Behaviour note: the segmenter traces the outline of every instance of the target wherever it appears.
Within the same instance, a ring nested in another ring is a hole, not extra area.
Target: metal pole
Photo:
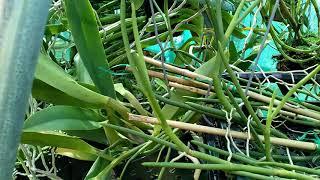
[[[34,72],[37,61],[42,37],[50,3],[50,0],[0,0],[0,180],[12,179],[12,174],[16,158],[16,151],[19,143],[21,131],[23,126],[24,117],[27,105],[27,101],[31,91]]]

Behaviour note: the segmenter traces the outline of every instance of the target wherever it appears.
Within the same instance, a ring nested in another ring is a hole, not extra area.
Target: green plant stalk
[[[214,1],[216,2],[215,7],[216,5],[216,24],[214,28],[215,28],[217,35],[218,38],[217,39],[222,42],[226,41],[224,33],[223,23],[222,21],[221,4],[221,2],[223,1],[219,0]]]
[[[291,13],[295,20],[296,21],[298,21],[297,10],[300,9],[300,5],[298,0],[298,2],[290,1],[291,8],[290,6]]]
[[[151,36],[153,37],[149,37],[141,40],[142,46],[143,48],[156,44],[157,42],[156,36]],[[164,32],[160,34],[159,33],[159,37],[158,35],[159,40],[163,41],[164,39],[165,41],[169,34],[168,32]]]
[[[318,128],[320,127],[319,120],[315,120],[303,119],[290,118],[286,116],[283,116],[281,115],[282,118],[288,121],[298,124],[300,124],[313,127],[314,128]]]
[[[173,39],[173,35],[171,26],[169,14],[168,9],[169,9],[168,4],[168,0],[165,0],[164,3],[164,12],[166,21],[167,27],[169,34],[170,41],[173,48],[176,49],[175,44]]]
[[[310,53],[318,50],[319,48],[320,50],[320,46],[310,49],[300,49],[292,47],[283,42],[277,35],[275,30],[272,25],[270,28],[270,33],[272,37],[276,42],[277,43],[281,45],[281,48],[284,48],[291,51],[298,53]]]
[[[262,92],[258,90],[255,88],[250,88],[248,89],[254,92],[258,93],[265,96],[270,96],[271,98],[272,94],[273,91],[272,91],[269,87],[265,89],[269,91],[262,91]],[[291,100],[286,101],[289,102],[289,103],[297,106],[301,106],[301,103],[298,103]],[[248,80],[241,78],[239,78],[239,81],[246,82],[247,84]],[[276,99],[278,100],[282,100],[282,96],[280,96],[276,95]],[[252,82],[253,85],[259,86],[258,83]],[[300,92],[302,93],[301,90]]]
[[[272,119],[276,117],[289,98],[302,86],[318,73],[320,70],[320,65],[318,65],[314,70],[301,80],[293,87],[289,90],[289,91],[283,98],[280,103],[273,112],[271,117]]]
[[[294,170],[304,172],[311,174],[319,175],[320,171],[318,170],[313,169],[299,166],[286,164],[285,163],[269,162],[259,162],[255,159],[239,154],[233,154],[233,159],[235,159],[251,165],[271,166],[274,166],[284,168],[288,170]],[[229,154],[229,152],[213,147],[202,143],[198,141],[192,140],[191,142],[196,145],[200,147],[202,147],[208,150],[215,152],[224,156],[228,156]],[[277,157],[275,156],[273,155],[273,157]]]
[[[227,100],[224,95],[221,85],[219,76],[220,76],[223,71],[224,67],[224,66],[221,61],[221,58],[219,54],[217,54],[216,59],[216,63],[215,65],[212,80],[213,78],[213,84],[215,88],[216,94],[217,92],[217,97],[220,99],[221,103],[228,112],[230,112],[232,108],[232,105]],[[214,23],[214,27],[216,31],[216,42],[220,41],[223,42],[227,42],[227,40],[225,36],[224,31],[222,19],[221,6],[221,0],[216,0],[216,10],[215,17],[216,23]]]
[[[270,176],[277,176],[286,178],[297,179],[303,179],[307,180],[310,179],[310,180],[314,179],[313,177],[306,175],[288,171],[284,170],[275,169],[271,169],[246,165],[230,163],[228,164],[203,164],[183,163],[175,163],[169,162],[171,163],[163,162],[158,163],[150,162],[146,162],[141,164],[148,167],[159,167],[157,168],[164,167],[170,168],[191,169],[213,170],[233,171],[244,171],[259,174]]]
[[[242,19],[248,14],[252,11],[245,11],[243,15],[239,19],[239,16],[244,6],[246,1],[245,0],[241,0],[241,1],[231,21],[226,31],[224,36],[225,36],[226,41],[220,41],[224,43],[222,43],[222,47],[226,47],[225,46],[227,42],[227,41],[231,35],[236,26],[241,23]],[[253,8],[255,7],[251,7],[249,8]],[[257,3],[256,1],[254,4]]]
[[[195,103],[189,102],[187,102],[183,103],[171,100],[158,95],[155,95],[157,99],[168,104],[190,110],[204,114],[215,117],[216,118],[225,120],[225,112],[222,111],[217,109],[213,108],[206,107]],[[234,120],[239,123],[246,123],[245,119],[246,120],[247,119],[244,115],[241,109],[240,109],[236,103],[235,102],[235,106],[237,110],[238,114],[235,113],[233,116]],[[253,127],[252,128],[253,135],[256,139],[258,136],[256,135],[258,135]],[[263,145],[260,139],[257,140],[261,142],[261,144],[258,142],[260,145],[261,150],[264,150]],[[228,93],[229,97],[231,93],[226,89],[229,94]],[[241,112],[242,112],[242,116],[241,117]],[[240,117],[239,115],[240,113]]]
[[[198,146],[213,152],[220,154],[224,156],[229,156],[229,152],[222,150],[218,148],[216,148],[212,146],[206,145],[208,144],[202,144],[204,143],[194,140],[193,140],[190,142]],[[238,154],[233,154],[232,157],[232,159],[238,160],[247,164],[254,165],[258,162],[256,160],[249,157]]]
[[[250,103],[246,97],[233,71],[229,66],[228,61],[227,61],[225,56],[224,55],[222,47],[220,43],[220,41],[218,45],[219,49],[219,52],[222,58],[222,62],[223,62],[230,77],[236,88],[236,89],[243,101],[250,114],[257,125],[259,129],[263,131],[263,126],[258,117],[254,111]],[[285,135],[278,131],[274,130],[272,130],[272,133],[277,136],[283,138],[287,138]]]
[[[251,173],[243,171],[231,171],[233,172],[229,172],[232,174],[244,177],[247,177],[248,179],[263,180],[274,180],[275,178],[271,176],[267,176],[258,174]],[[283,178],[277,178],[280,180]]]
[[[201,113],[206,114],[219,119],[225,119],[225,113],[222,111],[217,109],[205,107],[195,103],[189,104],[192,102],[189,102],[183,103],[171,100],[163,97],[159,95],[155,95],[156,98],[161,101],[171,105],[186,109]]]
[[[312,56],[308,58],[304,59],[295,59],[291,57],[284,52],[281,45],[280,47],[279,44],[276,42],[275,44],[278,50],[284,57],[286,59],[292,62],[297,63],[301,63],[299,64],[314,60],[318,57],[316,56]]]
[[[291,156],[292,161],[295,162],[300,162],[311,161],[317,156]],[[289,162],[288,156],[278,155],[272,155],[272,157],[274,160],[281,161],[285,161]],[[260,153],[255,151],[251,151],[253,152],[250,152],[250,155],[254,157],[256,157],[256,159],[259,159],[264,157],[265,155],[265,153]]]
[[[121,30],[121,21],[117,21],[117,22],[110,24],[112,25],[107,26],[103,29],[99,31],[99,34],[101,38],[102,38],[104,43],[108,40],[108,39],[105,38],[105,34],[109,34],[106,36],[110,36],[109,39],[109,40],[112,39],[110,40],[115,39],[111,36],[122,37],[117,34],[121,34],[121,32],[119,33],[120,28]],[[127,33],[132,33],[132,29],[131,31],[132,25],[132,18],[126,18],[125,21],[126,27],[128,28]],[[137,17],[137,22],[139,23],[143,23],[145,20],[145,16],[139,16],[141,17]]]
[[[218,98],[219,99],[221,104],[223,105],[225,110],[228,112],[230,112],[233,107],[232,106],[226,97],[221,86],[221,78],[219,78],[219,75],[214,73],[213,77],[212,77],[214,89]],[[220,55],[217,55],[216,63],[217,63],[215,67],[218,67],[216,68],[215,68],[215,72],[219,73],[219,68],[221,64],[221,60]]]
[[[309,103],[304,102],[300,103],[307,108],[312,109],[316,111],[320,111],[320,107]]]
[[[105,127],[103,128],[107,139],[110,144],[112,144],[116,142],[120,139],[122,138],[116,133],[116,132],[111,129],[105,128]],[[108,113],[107,118],[111,122],[117,122],[117,124],[119,124],[119,120],[118,117],[116,117],[113,110],[109,108],[105,108]]]
[[[237,20],[243,7],[244,7],[245,1],[246,0],[242,0],[235,13],[224,35],[223,30],[222,22],[221,7],[221,1],[216,0],[216,14],[217,24],[215,25],[215,29],[218,29],[217,36],[219,41],[221,41],[223,45],[221,46],[225,47],[226,44],[228,39],[237,25]],[[226,99],[221,86],[219,77],[220,75],[223,71],[225,65],[221,62],[221,58],[222,58],[220,54],[218,54],[217,53],[215,66],[213,74],[213,83],[218,98],[221,102],[221,103],[228,112],[230,112],[232,108],[232,106],[227,99]],[[209,11],[212,11],[212,8],[209,8]],[[210,6],[209,5],[208,1],[206,1],[208,6]],[[222,26],[222,31],[221,29]]]
[[[122,132],[129,133],[133,135],[138,136],[144,139],[149,140],[150,140],[159,144],[161,144],[171,148],[174,149],[178,150],[177,146],[173,143],[169,142],[154,136],[148,135],[144,133],[135,131],[128,128],[126,128],[110,124],[106,122],[101,122],[101,125],[104,126],[112,128],[116,130],[117,131]]]
[[[193,115],[198,114],[193,111],[188,111],[184,116],[181,121],[183,122],[187,122],[191,123],[196,120],[193,119],[198,119],[193,117],[195,116]],[[158,149],[160,149],[158,148],[164,145],[158,144],[154,146],[153,145],[152,149],[149,150],[144,152],[143,155],[146,156],[153,153]],[[165,140],[169,140],[169,138],[163,131],[159,133],[156,137],[160,137],[158,138]],[[173,132],[179,136],[181,133],[180,129],[176,128],[172,130],[174,131]]]
[[[151,144],[149,148],[148,146],[148,150],[147,150],[142,153],[141,152],[142,156],[147,156],[156,152],[161,146],[163,147],[164,145],[158,143],[154,143],[157,145]],[[168,136],[167,137],[163,131],[159,133],[156,137],[160,139],[167,140],[169,139]],[[177,131],[176,129],[173,130],[175,134]]]
[[[180,148],[176,145],[175,144],[162,139],[139,132],[126,128],[106,123],[107,122],[102,122],[101,125],[114,129],[118,131],[129,133],[140,137],[145,139],[153,141],[159,144],[161,144],[176,150],[180,151]],[[189,150],[188,152],[190,155],[200,159],[205,160],[209,162],[223,164],[228,164],[229,162],[219,158],[203,153],[197,151]]]
[[[156,146],[155,143],[153,141],[149,140],[148,143],[151,142],[153,143],[151,144],[147,144],[149,145],[146,149],[146,150],[140,153],[142,157],[143,156],[147,156],[154,153],[159,149],[160,146],[165,147],[165,145],[159,144],[157,142]],[[164,132],[160,132],[159,134],[154,137],[161,139],[166,140],[170,139],[165,135],[165,133]],[[175,129],[174,132],[176,133]]]
[[[238,19],[237,19],[235,24],[237,25],[241,23],[244,18],[249,14],[253,12],[254,8],[262,1],[260,0],[255,0],[242,14]],[[237,12],[236,15],[237,13],[239,17],[239,15]],[[227,31],[228,33],[228,30]]]
[[[105,24],[109,24],[117,22],[119,19],[120,21],[120,15],[118,14],[107,14],[107,15],[101,18],[98,19],[102,22],[101,23]]]
[[[234,97],[227,87],[227,86],[224,81],[223,84],[226,92],[228,96],[231,101],[232,104],[233,102],[235,109],[236,107],[236,110],[239,114],[241,118],[244,122],[245,124],[248,120],[241,108],[239,106]],[[251,123],[248,128],[251,128],[252,133],[255,141],[257,141],[257,145],[258,149],[262,151],[264,148],[263,144],[261,140],[258,136],[258,134],[255,129]]]
[[[126,50],[130,65],[133,67],[136,67],[134,74],[137,80],[144,92],[147,97],[152,108],[159,121],[161,122],[161,126],[164,131],[170,138],[179,148],[182,152],[189,152],[190,150],[172,131],[168,124],[167,124],[166,120],[161,112],[161,109],[154,96],[150,82],[147,72],[145,63],[143,59],[143,54],[139,36],[137,24],[135,14],[135,8],[134,3],[131,3],[132,9],[132,16],[133,20],[132,23],[135,40],[136,47],[139,55],[133,54],[130,53],[130,49],[128,40],[126,32],[126,26],[121,22],[121,29]],[[124,22],[125,18],[125,13],[126,7],[125,0],[121,0],[120,12],[121,14],[121,21]]]
[[[273,161],[272,158],[271,149],[270,132],[272,121],[273,120],[271,114],[272,116],[273,104],[274,106],[275,95],[276,93],[274,92],[272,96],[272,98],[270,102],[268,110],[266,123],[265,127],[264,136],[265,141],[265,146],[266,160],[269,161]]]
[[[208,96],[208,98],[197,97],[187,96],[183,96],[183,98],[187,98],[186,99],[191,101],[194,102],[201,102],[209,104],[215,103],[219,103],[219,99],[215,99],[215,96],[217,95],[210,95],[212,96]],[[239,103],[240,103],[243,101],[235,100]]]
[[[182,50],[174,50],[174,52],[181,53],[181,54],[186,56],[198,62],[199,63],[203,63],[202,60],[196,57],[195,56],[188,53]]]
[[[159,151],[158,155],[155,161],[155,162],[159,162],[160,159],[163,151],[166,147],[167,146],[162,146]]]
[[[130,158],[126,163],[122,170],[120,177],[120,179],[123,179],[123,177],[125,174],[125,172],[129,164],[140,154],[146,149],[147,149],[150,144],[152,144],[152,141],[149,141],[145,143],[144,142],[143,146],[139,146],[139,148]]]
[[[225,117],[222,119],[226,119],[225,118],[226,113],[221,110],[217,109],[204,106],[200,105],[196,103],[188,102],[186,102],[184,103],[190,106],[194,109],[197,109],[207,113],[214,114],[218,115],[216,116]],[[239,114],[235,113],[231,116],[238,122],[243,122],[240,117]]]
[[[288,164],[275,162],[259,162],[255,165],[268,166],[272,166],[284,168],[288,170],[293,170],[303,172],[310,174],[312,174],[320,176],[320,170],[316,169],[309,168],[295,165]]]
[[[221,86],[220,79],[219,77],[223,70],[223,64],[221,63],[221,59],[219,54],[218,53],[214,59],[210,59],[209,61],[214,61],[214,63],[211,76],[212,76],[212,84],[216,93],[217,97],[220,101],[220,102],[224,107],[224,108],[227,112],[231,112],[232,106],[225,96]],[[221,10],[221,1],[219,0],[216,1],[216,10],[215,14],[211,3],[209,0],[205,0],[208,7],[209,12],[211,16],[211,22],[213,23],[215,30],[216,28],[215,37],[219,40],[225,42],[222,19]],[[214,18],[214,13],[215,15],[216,18]]]
[[[166,134],[177,146],[179,150],[191,155],[194,156],[204,159],[215,161],[221,161],[221,160],[212,156],[194,151],[193,151],[180,140],[174,133],[170,127],[167,123],[165,118],[161,111],[161,109],[153,93],[147,72],[145,63],[143,59],[143,54],[140,42],[139,37],[137,26],[135,19],[135,10],[133,2],[132,4],[132,13],[134,34],[135,38],[136,46],[139,56],[135,56],[135,54],[131,54],[136,58],[134,64],[130,64],[134,66],[132,67],[137,67],[138,73],[137,73],[140,78],[136,80],[142,80],[140,83],[148,99],[153,110],[161,124],[162,129],[163,129]],[[124,6],[120,6],[124,9],[125,9]]]
[[[167,169],[163,167],[163,169],[162,167],[158,176],[158,179],[161,180],[163,179],[163,176],[166,170]],[[169,147],[165,158],[165,162],[168,162],[171,154],[171,148]]]
[[[112,161],[111,161],[109,165],[94,178],[98,179],[104,179],[109,176],[112,171],[112,169],[122,162],[123,161],[129,157],[141,148],[144,144],[141,144],[141,145],[134,147],[134,148],[122,153],[121,155]]]
[[[233,72],[229,66],[228,62],[223,52],[222,46],[221,45],[219,41],[218,49],[219,47],[218,52],[220,53],[222,61],[224,64],[226,68],[226,69],[230,76],[232,81],[236,87],[237,90],[240,96],[243,100],[244,103],[250,114],[259,127],[262,127],[262,125],[250,104],[250,103],[247,99],[236,77]]]
[[[97,13],[101,13],[106,10],[109,10],[107,9],[114,7],[112,6],[118,5],[118,1],[116,0],[112,0],[114,1],[110,1],[102,6],[97,10]]]

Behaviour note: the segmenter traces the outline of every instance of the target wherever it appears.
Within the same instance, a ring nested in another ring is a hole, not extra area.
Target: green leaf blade
[[[24,132],[40,132],[45,131],[68,130],[90,130],[102,128],[98,121],[103,121],[104,119],[103,117],[91,110],[76,107],[68,106],[54,106],[45,109],[36,113],[26,120],[24,124]]]
[[[72,0],[65,0],[66,10],[70,28],[77,48],[85,66],[89,73],[91,78],[101,93],[104,95],[114,98],[116,97],[113,84],[113,80],[111,74],[102,70],[109,68],[104,51],[101,39],[99,33],[95,15],[91,6],[90,2],[87,0],[80,1]]]
[[[61,133],[47,132],[23,132],[21,138],[21,143],[42,146],[49,146],[62,148],[69,149],[90,154],[100,156],[107,160],[112,160],[113,158],[107,155],[103,155],[101,150],[98,149],[94,147],[82,140],[76,137],[69,136]]]

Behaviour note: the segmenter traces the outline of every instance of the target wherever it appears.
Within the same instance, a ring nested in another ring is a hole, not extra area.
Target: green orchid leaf
[[[65,133],[71,136],[75,136],[80,138],[86,140],[102,144],[107,145],[108,145],[108,142],[106,138],[105,137],[105,133],[103,129],[101,127],[100,129],[86,130],[64,130]]]
[[[36,79],[33,81],[32,94],[32,95],[35,99],[50,103],[57,105],[65,105],[81,107],[86,108],[103,108],[103,104],[99,104],[89,103],[73,97],[47,84],[40,80]]]
[[[55,153],[60,155],[69,157],[75,159],[86,161],[94,161],[96,160],[98,156],[92,154],[79,151],[70,149],[62,148],[57,148],[55,152]]]
[[[97,113],[92,110],[85,109],[77,107],[67,106],[53,106],[37,112],[31,116],[25,121],[24,126],[24,132],[35,132],[63,130],[90,130],[102,128],[99,122],[105,119]]]
[[[73,78],[69,75],[48,57],[48,56],[41,53],[39,59],[35,74],[35,78],[59,90],[72,97],[80,100],[87,103],[91,106],[100,107],[107,107],[116,111],[121,114],[124,119],[127,119],[128,114],[128,109],[122,105],[119,101],[115,100],[115,99],[104,96],[85,87],[76,82]]]
[[[87,174],[85,178],[85,180],[89,179],[92,180],[99,180],[99,178],[102,179],[111,179],[110,174],[108,174],[103,177],[99,176],[99,175],[105,168],[106,167],[110,164],[110,161],[107,161],[102,158],[97,158],[94,163],[91,167]]]
[[[88,103],[99,106],[103,106],[106,102],[106,98],[102,95],[92,91],[84,87],[79,84],[69,75],[60,67],[49,58],[48,56],[41,53],[39,57],[39,59],[35,74],[35,79],[41,80],[43,82],[61,91],[70,96]]]
[[[80,1],[76,0],[65,0],[65,7],[70,29],[81,58],[89,73],[92,80],[102,94],[116,99],[116,95],[114,89],[112,77],[110,73],[106,73],[102,70],[109,68],[101,39],[99,33],[98,25],[96,19],[94,12],[89,0],[84,0]]]
[[[231,64],[238,60],[240,56],[239,57],[239,53],[238,53],[235,45],[233,41],[231,41],[229,46],[230,60],[229,60]]]
[[[102,153],[102,151],[90,145],[84,141],[76,137],[69,136],[61,133],[55,132],[23,132],[21,138],[21,143],[26,144],[42,146],[49,146],[63,148],[70,149],[95,155],[102,157],[107,160],[112,160],[113,158],[109,156]]]

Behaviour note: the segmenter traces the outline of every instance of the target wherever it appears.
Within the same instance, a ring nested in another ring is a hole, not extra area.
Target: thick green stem
[[[292,161],[295,162],[300,162],[311,161],[317,156],[291,156]],[[272,158],[275,160],[284,162],[283,161],[289,162],[289,158],[288,156],[280,155],[272,155]],[[255,151],[254,151],[250,152],[250,154],[251,156],[256,158],[259,159],[263,158],[265,155],[264,153],[260,153]]]
[[[305,167],[294,165],[287,164],[283,163],[271,162],[260,162],[255,165],[268,166],[272,166],[284,168],[288,170],[293,170],[303,172],[310,174],[312,174],[320,176],[320,170],[316,169],[313,169]]]
[[[224,156],[229,156],[229,152],[213,147],[202,143],[198,141],[192,140],[191,142],[196,145],[200,147],[204,148],[210,151],[212,151],[216,153],[220,154]],[[254,165],[258,162],[256,160],[249,157],[238,154],[234,154],[232,155],[232,159],[234,159],[245,163],[247,164]]]
[[[113,168],[114,168],[123,161],[129,157],[137,151],[144,145],[142,144],[138,146],[137,146],[134,148],[124,152],[118,157],[112,161],[111,161],[109,165],[98,174],[95,178],[100,179],[104,179],[109,176],[110,176],[110,172],[111,173]]]
[[[230,77],[236,88],[236,89],[243,101],[245,106],[248,110],[253,119],[257,125],[260,129],[261,130],[263,130],[263,126],[255,112],[252,107],[250,103],[246,97],[243,90],[240,85],[238,80],[232,69],[230,68],[227,60],[223,52],[222,45],[221,47],[220,41],[218,46],[219,48],[218,52],[220,53],[220,54],[222,58],[222,62],[223,62]],[[277,131],[273,131],[273,133],[282,138],[287,138],[285,135]]]
[[[217,55],[214,61],[215,61],[212,74],[212,80],[214,88],[215,91],[220,102],[224,107],[224,108],[227,112],[231,112],[232,106],[228,100],[226,98],[222,89],[221,82],[219,77],[223,70],[223,65],[221,61],[221,57],[218,53]],[[222,19],[221,8],[221,0],[217,0],[216,3],[216,8],[215,13],[212,7],[212,5],[208,0],[206,1],[208,8],[209,12],[211,16],[211,20],[213,24],[216,31],[215,36],[217,38],[217,42],[219,40],[223,42],[227,42],[224,35]],[[214,14],[215,14],[215,18],[214,19]]]
[[[272,114],[271,119],[272,117],[272,119],[276,117],[282,108],[286,103],[289,98],[302,86],[318,73],[320,70],[320,65],[318,65],[315,69],[304,78],[300,81],[293,87],[289,90],[289,92],[285,95],[280,103],[276,108]]]
[[[266,124],[264,133],[265,143],[266,159],[268,161],[272,161],[271,147],[270,132],[272,121],[273,120],[271,114],[272,116],[273,104],[274,106],[275,95],[276,93],[274,92],[272,96],[271,103],[270,101],[267,117]]]
[[[215,118],[221,119],[225,119],[225,112],[224,112],[221,110],[213,108],[211,108],[199,105],[199,104],[188,102],[183,103],[176,101],[170,100],[172,99],[163,98],[163,97],[159,95],[155,95],[158,100],[174,106],[182,108],[204,114],[211,116]],[[233,117],[237,120],[240,120],[240,117],[238,116]]]
[[[216,2],[216,19],[217,25],[216,23],[215,29],[217,32],[217,34],[218,40],[222,42],[225,41],[225,38],[223,24],[222,19],[221,4],[221,0],[215,0]]]
[[[236,21],[235,25],[239,25],[242,21],[248,14],[252,13],[255,7],[259,4],[260,4],[261,0],[256,0],[242,13],[241,17],[239,17]]]
[[[233,18],[230,23],[226,31],[225,36],[226,40],[228,40],[232,33],[235,28],[241,21],[240,21],[241,19],[242,18],[246,16],[246,14],[250,13],[249,11],[245,11],[245,12],[242,17],[240,19],[238,18],[244,6],[246,1],[245,0],[241,0],[241,1],[233,17]],[[222,43],[223,47],[225,46],[227,42],[226,41]]]
[[[314,47],[316,48],[308,49],[300,49],[293,47],[290,46],[286,44],[280,39],[276,33],[276,32],[273,26],[271,26],[270,29],[270,33],[272,37],[276,42],[277,43],[281,45],[281,48],[284,48],[291,51],[298,53],[310,53],[318,50],[319,48],[320,50],[320,46]]]
[[[159,180],[162,180],[162,178],[166,170],[166,168],[161,168],[161,170],[158,177]],[[168,162],[171,154],[171,149],[169,146],[166,157],[165,158],[165,162]]]
[[[226,97],[223,91],[221,84],[221,78],[218,77],[218,75],[215,75],[212,77],[214,89],[218,98],[219,99],[221,104],[223,105],[225,110],[228,112],[230,112],[232,108],[232,106]],[[222,59],[217,57],[217,59],[215,60]],[[217,65],[218,67],[218,64]]]
[[[240,116],[243,121],[243,123],[246,123],[248,120],[241,108],[239,106],[231,92],[229,90],[226,84],[223,82],[225,89],[225,90],[227,94]],[[263,144],[261,140],[258,136],[258,134],[255,129],[255,127],[254,129],[251,123],[248,128],[251,128],[254,139],[257,143],[257,146],[259,150],[263,150]]]
[[[149,141],[147,142],[142,145],[138,146],[139,147],[138,149],[130,158],[126,163],[122,170],[120,177],[121,180],[125,174],[127,168],[130,163],[144,151],[145,151],[152,142],[153,141]],[[127,155],[126,157],[128,157]]]
[[[168,31],[171,44],[174,49],[176,49],[175,44],[173,39],[173,35],[171,26],[169,14],[168,9],[168,0],[165,0],[164,3],[164,12],[167,25],[167,27]]]
[[[146,163],[142,163],[142,165],[150,167],[158,167],[158,168],[162,167],[173,168],[188,169],[192,169],[213,170],[234,171],[244,171],[259,174],[271,176],[277,176],[286,178],[297,179],[310,179],[310,180],[314,179],[313,177],[306,175],[279,169],[273,169],[258,167],[248,165],[236,164],[232,163],[226,164],[202,164],[182,163],[175,163],[169,162],[171,163],[163,162],[158,163],[150,162],[144,162]]]
[[[130,65],[133,67],[136,67],[134,73],[136,78],[148,100],[156,116],[161,123],[161,126],[164,131],[177,146],[181,151],[188,153],[190,150],[173,132],[167,123],[165,118],[161,111],[161,109],[155,98],[150,82],[149,77],[147,73],[146,65],[143,58],[143,54],[140,42],[140,38],[139,36],[138,29],[135,12],[135,8],[134,3],[131,3],[132,9],[132,22],[135,41],[136,46],[138,54],[134,53],[131,54],[129,46],[128,36],[126,32],[126,26],[124,25],[125,19],[125,13],[126,7],[125,0],[121,0],[121,4],[120,8],[121,14],[121,29],[126,50]]]
[[[310,58],[302,59],[295,59],[286,54],[287,53],[283,51],[282,46],[278,46],[280,45],[277,43],[275,43],[276,46],[278,50],[284,58],[294,63],[304,63],[315,60],[317,59],[317,55],[309,57]]]

